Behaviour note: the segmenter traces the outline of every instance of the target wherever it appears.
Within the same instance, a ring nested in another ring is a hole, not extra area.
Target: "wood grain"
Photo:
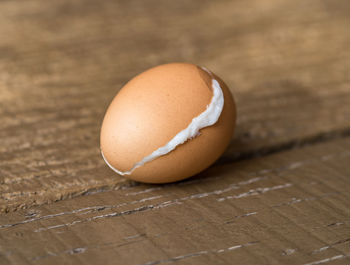
[[[194,179],[175,184],[153,186],[148,189],[140,186],[89,195],[3,215],[0,215],[0,264],[6,264],[172,264],[316,264],[322,260],[335,261],[334,264],[348,264],[350,255],[350,213],[349,202],[350,168],[344,166],[350,159],[350,138],[343,139],[228,165],[218,165]]]
[[[0,1],[0,208],[4,213],[0,214],[0,264],[227,264],[348,264],[350,253],[350,209],[349,205],[350,171],[350,86],[349,82],[350,60],[350,4],[346,1],[279,1],[275,0],[231,1],[139,1],[45,0],[22,1]],[[189,180],[170,185],[144,185],[127,181],[110,171],[104,163],[99,153],[99,129],[106,107],[123,84],[139,72],[155,65],[173,61],[187,61],[208,67],[224,79],[235,95],[238,108],[238,124],[236,134],[224,156],[208,170]]]
[[[135,184],[126,181],[107,169],[99,153],[99,130],[105,109],[120,87],[137,73],[158,64],[174,61],[187,61],[207,66],[223,78],[233,90],[238,106],[238,127],[235,138],[220,163],[225,163],[291,148],[299,145],[348,136],[350,132],[350,91],[349,78],[350,62],[349,5],[347,1],[294,1],[290,2],[270,1],[148,1],[144,3],[123,1],[46,1],[42,0],[24,1],[0,1],[0,97],[0,209],[6,212],[76,196],[100,190],[116,189]]]

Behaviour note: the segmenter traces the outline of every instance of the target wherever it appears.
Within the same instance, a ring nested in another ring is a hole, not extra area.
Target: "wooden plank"
[[[285,2],[265,0],[245,1],[148,1],[144,3],[134,3],[115,1],[52,1],[36,0],[32,1],[0,1],[0,96],[0,210],[9,211],[63,199],[102,189],[116,189],[134,184],[126,181],[107,169],[99,153],[99,128],[106,107],[123,83],[141,71],[155,65],[172,61],[189,61],[207,66],[227,81],[237,99],[238,111],[238,126],[236,136],[221,162],[227,162],[287,148],[325,138],[329,134],[331,138],[348,135],[350,126],[350,89],[348,75],[350,69],[349,50],[350,43],[348,1],[301,1]]]
[[[346,138],[260,158],[235,163],[228,165],[217,165],[194,179],[175,184],[161,185],[129,187],[122,190],[103,192],[62,201],[49,205],[45,205],[0,216],[0,264],[117,264],[166,264],[180,263],[187,264],[318,264],[322,261],[334,261],[334,264],[348,264],[350,255],[350,209],[349,205],[350,171],[348,164],[350,157],[350,138]]]

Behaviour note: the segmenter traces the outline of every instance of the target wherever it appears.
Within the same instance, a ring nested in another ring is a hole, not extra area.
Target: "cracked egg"
[[[104,159],[108,166],[117,173],[133,180],[148,183],[165,183],[177,181],[190,177],[206,169],[220,157],[227,147],[232,137],[236,119],[236,112],[234,100],[227,86],[222,80],[205,68],[186,63],[171,63],[152,68],[138,75],[129,81],[119,92],[112,101],[106,112],[102,125],[100,138],[101,152]]]

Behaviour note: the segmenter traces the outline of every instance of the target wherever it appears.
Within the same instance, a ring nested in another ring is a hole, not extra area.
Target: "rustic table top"
[[[279,1],[275,0],[191,1],[130,1],[54,0],[0,1],[0,264],[285,264],[350,264],[350,31],[350,3],[346,0]],[[227,151],[211,168],[188,180],[168,185],[149,185],[132,182],[117,175],[106,166],[99,152],[99,130],[106,107],[123,84],[139,72],[156,65],[175,61],[187,61],[208,67],[225,80],[235,97],[238,110],[237,130]]]

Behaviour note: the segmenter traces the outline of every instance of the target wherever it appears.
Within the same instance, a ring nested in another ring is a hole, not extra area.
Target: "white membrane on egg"
[[[152,161],[159,157],[167,154],[174,150],[176,147],[184,143],[188,140],[192,139],[199,135],[201,129],[211,126],[217,122],[220,116],[223,109],[224,103],[224,98],[222,90],[218,81],[214,79],[210,71],[203,67],[202,69],[209,73],[212,78],[212,82],[213,96],[210,103],[207,107],[205,111],[198,116],[192,119],[192,120],[188,127],[181,131],[174,137],[165,145],[159,148],[153,152],[149,155],[145,157],[140,161],[134,164],[134,166],[128,171],[121,172],[115,168],[108,162],[103,153],[101,149],[102,156],[108,166],[117,173],[121,175],[130,175],[135,169],[144,165],[144,164]]]

